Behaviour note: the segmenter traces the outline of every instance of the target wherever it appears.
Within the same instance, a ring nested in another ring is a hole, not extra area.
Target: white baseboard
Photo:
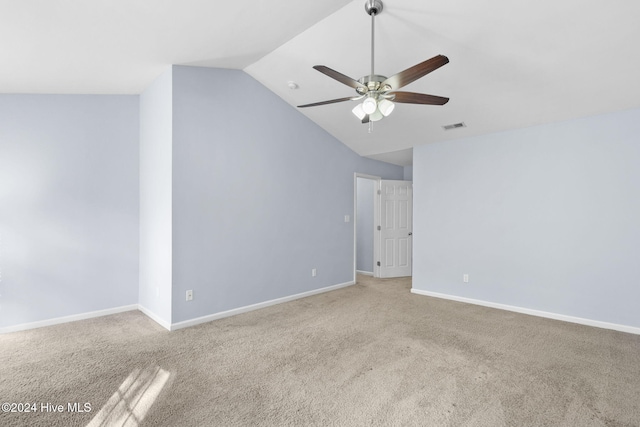
[[[140,311],[152,320],[159,324],[161,326],[169,331],[171,331],[171,324],[163,319],[152,311],[145,307],[139,304],[137,308]]]
[[[355,273],[369,276],[373,276],[375,274],[372,272],[357,270],[355,271],[357,272]]]
[[[419,290],[412,287],[411,293],[466,303],[504,310],[530,315],[578,324],[623,332],[640,335],[640,328],[588,319],[554,313],[514,306],[474,299],[427,291]]]
[[[138,304],[134,304],[132,305],[124,306],[108,309],[61,317],[40,321],[16,325],[3,328],[0,328],[0,334],[15,332],[38,328],[76,321],[105,316],[139,309]]]
[[[226,311],[172,324],[163,319],[152,311],[140,304],[136,304],[97,311],[62,317],[29,323],[0,328],[0,334],[15,332],[82,320],[130,311],[138,310],[169,331],[180,329],[239,314],[298,299],[354,285],[354,281],[344,283],[267,301]]]
[[[355,284],[354,280],[340,284],[330,286],[281,298],[271,300],[230,310],[175,323],[171,324],[170,330],[175,330],[197,325],[219,319],[236,315],[271,306],[318,294],[327,292],[350,286]]]

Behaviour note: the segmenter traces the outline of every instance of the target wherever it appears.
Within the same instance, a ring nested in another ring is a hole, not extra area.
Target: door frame
[[[357,274],[357,194],[357,179],[360,178],[367,179],[375,181],[374,186],[375,195],[374,196],[374,226],[373,271],[373,277],[380,277],[379,267],[376,262],[379,257],[379,235],[375,232],[377,224],[379,224],[380,212],[380,198],[378,193],[382,177],[355,172],[354,175],[354,179],[353,183],[354,187],[354,193],[353,201],[354,205],[353,210],[354,214],[353,229],[353,281],[356,282]]]

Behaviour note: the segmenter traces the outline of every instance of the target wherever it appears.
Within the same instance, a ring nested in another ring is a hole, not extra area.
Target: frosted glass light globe
[[[393,110],[395,108],[395,104],[387,99],[383,99],[379,102],[378,107],[380,111],[385,117],[389,115]]]
[[[375,99],[370,97],[363,101],[362,106],[363,109],[366,114],[371,114],[375,112],[377,108],[377,103]]]
[[[369,116],[370,121],[374,121],[373,122],[381,120],[384,117],[380,110],[376,110],[375,112],[369,115]]]
[[[359,118],[358,119],[362,120],[367,114],[365,113],[363,109],[362,104],[359,104],[354,107],[352,111],[355,116]]]

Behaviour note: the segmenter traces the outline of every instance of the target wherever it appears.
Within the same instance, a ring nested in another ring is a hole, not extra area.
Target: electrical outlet
[[[314,267],[311,271],[311,273],[312,277],[316,277],[317,275],[317,269],[315,268]]]
[[[344,218],[344,222],[346,223],[350,222],[350,215],[345,215]]]
[[[191,290],[187,290],[186,293],[186,301],[190,301],[193,300],[193,291]]]
[[[469,283],[469,275],[467,274],[463,274],[463,282],[465,283]]]

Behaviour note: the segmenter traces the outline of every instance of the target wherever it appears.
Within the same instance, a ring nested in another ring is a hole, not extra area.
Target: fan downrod
[[[378,15],[382,12],[383,6],[383,5],[382,1],[378,0],[367,0],[365,4],[365,11],[366,11],[368,15]]]

